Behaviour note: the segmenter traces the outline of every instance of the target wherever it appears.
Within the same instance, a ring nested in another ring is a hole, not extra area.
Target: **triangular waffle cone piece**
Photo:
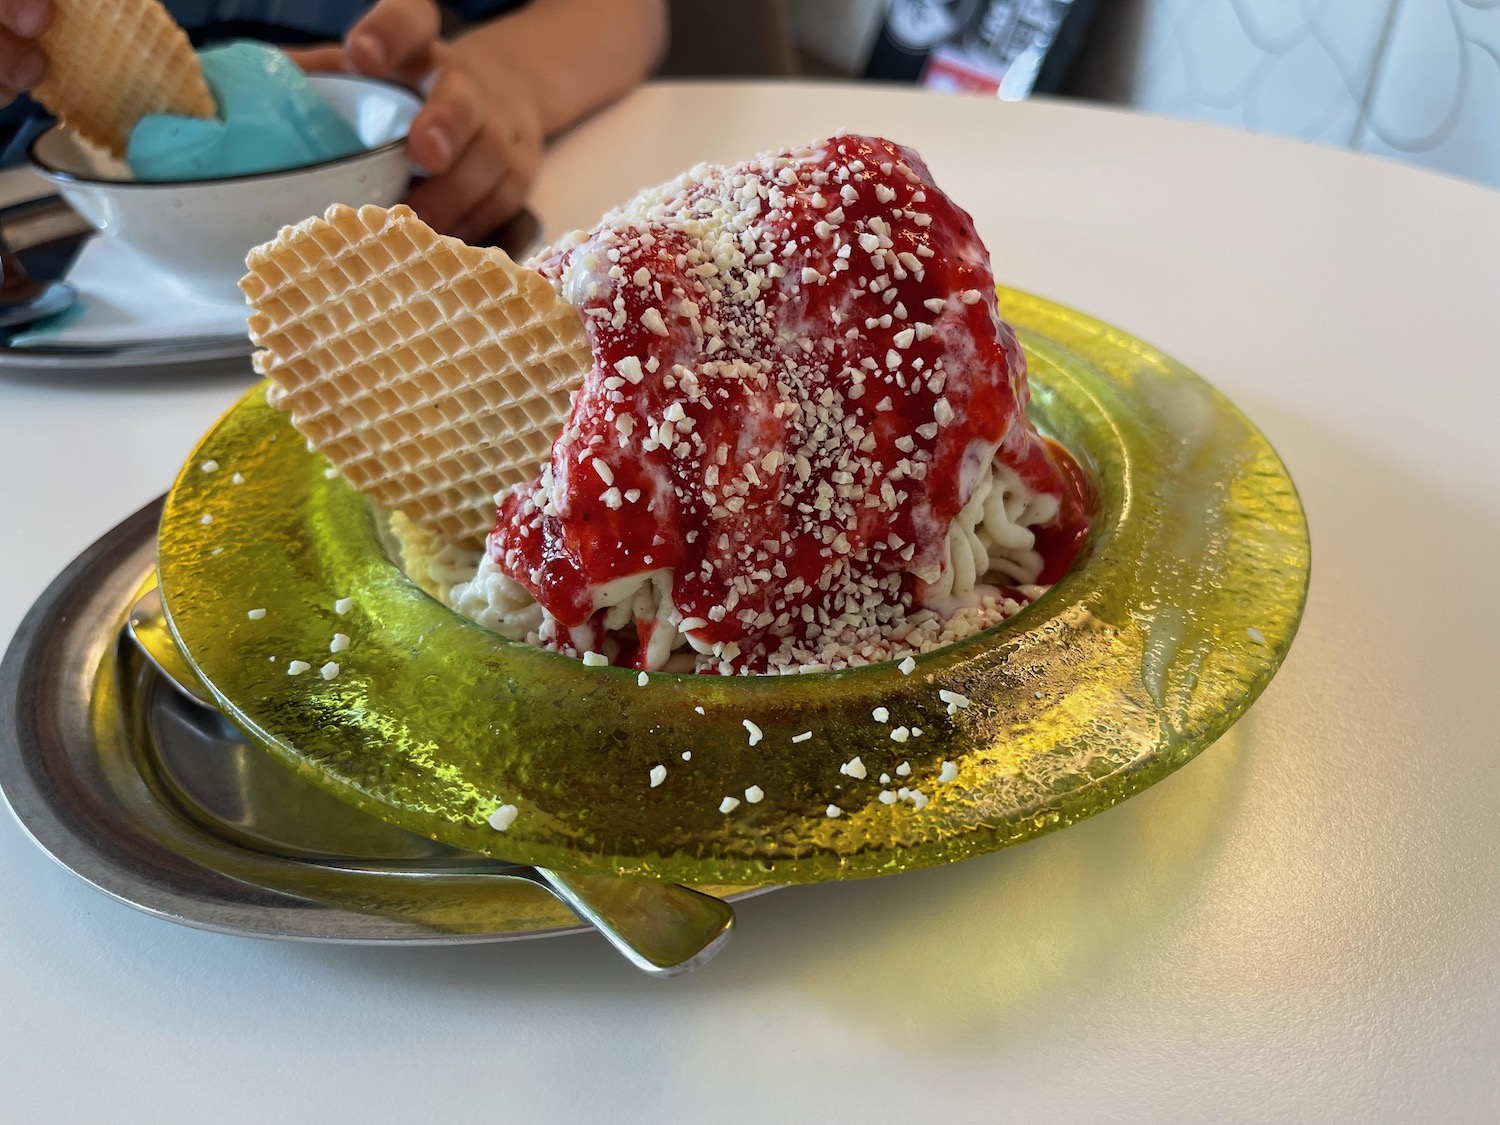
[[[293,424],[357,489],[449,542],[477,548],[494,525],[496,493],[536,476],[571,406],[571,394],[593,362],[580,316],[539,273],[517,265],[501,250],[474,248],[428,229],[408,207],[334,206],[323,217],[306,220],[250,253],[242,285],[252,309],[249,335],[261,348],[255,367],[273,381],[269,401],[290,413]]]
[[[54,21],[38,42],[48,61],[46,77],[31,91],[34,97],[84,139],[109,150],[115,157],[123,157],[131,129],[144,116],[161,112],[208,119],[218,109],[187,35],[158,0],[53,0]]]

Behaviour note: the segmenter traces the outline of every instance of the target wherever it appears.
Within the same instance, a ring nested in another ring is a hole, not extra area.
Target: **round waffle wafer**
[[[449,542],[478,547],[494,524],[496,493],[536,476],[571,405],[571,393],[592,364],[592,352],[579,315],[540,274],[515,264],[502,250],[474,248],[430,230],[408,207],[332,206],[323,218],[310,218],[249,253],[243,287],[253,311],[248,320],[258,369],[273,381],[270,399],[357,489]]]
[[[45,78],[31,91],[34,97],[84,139],[107,149],[117,157],[123,157],[132,127],[144,116],[161,112],[208,119],[216,114],[217,107],[187,35],[158,0],[53,0],[54,20],[38,41],[49,63]]]

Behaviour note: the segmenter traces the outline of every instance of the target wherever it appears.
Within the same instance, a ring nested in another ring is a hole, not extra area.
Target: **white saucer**
[[[64,278],[79,292],[79,305],[63,316],[17,331],[0,349],[0,368],[101,370],[167,366],[239,359],[253,351],[245,329],[246,308],[241,302],[205,297],[108,238],[92,236],[84,244]]]
[[[95,374],[171,369],[174,374],[198,374],[245,366],[243,361],[254,352],[243,321],[248,310],[238,303],[204,297],[119,245],[97,235],[89,235],[65,276],[90,306],[66,320],[18,332],[8,341],[0,340],[0,371],[57,373],[67,371]],[[541,229],[535,214],[525,209],[496,232],[489,241],[520,262],[541,243]]]

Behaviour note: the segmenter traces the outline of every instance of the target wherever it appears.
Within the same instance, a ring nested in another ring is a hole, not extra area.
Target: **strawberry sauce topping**
[[[669,569],[675,627],[724,671],[763,671],[778,649],[818,650],[819,640],[899,626],[943,571],[949,526],[997,456],[1035,494],[1057,498],[1062,513],[1037,543],[1050,543],[1042,568],[1049,581],[1067,568],[1084,526],[1080,488],[1023,416],[1027,392],[1022,350],[999,316],[988,258],[968,214],[944,196],[915,152],[882,139],[848,135],[729,167],[701,166],[608,215],[598,229],[552,251],[537,265],[582,313],[595,358],[541,478],[503,498],[489,548],[494,559],[567,630],[561,647],[604,651],[602,592],[617,581]],[[614,663],[638,664],[660,617],[637,618],[640,648],[614,653]]]

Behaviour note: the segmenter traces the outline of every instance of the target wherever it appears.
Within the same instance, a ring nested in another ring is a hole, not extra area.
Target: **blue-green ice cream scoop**
[[[128,142],[126,158],[138,181],[190,180],[254,174],[303,166],[361,152],[365,147],[351,128],[313,88],[299,68],[281,51],[260,42],[238,41],[199,52],[204,76],[218,103],[219,115],[213,120],[163,114],[145,116],[135,125]]]

